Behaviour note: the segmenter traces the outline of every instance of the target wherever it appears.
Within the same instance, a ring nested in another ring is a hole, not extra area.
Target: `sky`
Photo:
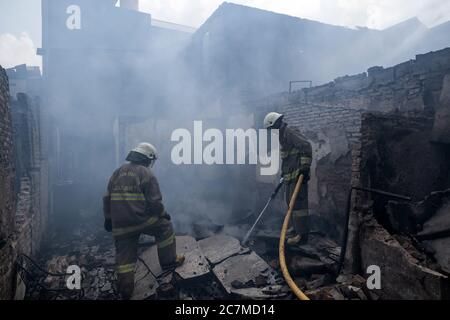
[[[431,27],[450,20],[450,0],[445,0],[232,0],[232,2],[275,12],[336,25],[352,27],[361,26],[376,29],[383,29],[410,18],[417,17],[426,25]],[[41,60],[36,54],[36,48],[41,47],[41,23],[40,0],[0,0],[0,66],[9,67],[24,63],[31,65],[41,65]],[[220,0],[141,0],[140,7],[142,11],[151,13],[154,18],[171,22],[195,27],[199,27],[214,11],[224,1]]]

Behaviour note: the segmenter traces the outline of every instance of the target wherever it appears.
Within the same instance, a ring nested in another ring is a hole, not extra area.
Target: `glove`
[[[171,216],[166,212],[164,216],[162,217],[168,220],[169,221],[171,221]]]
[[[110,232],[108,233],[112,232],[112,221],[109,219],[105,219],[104,223],[104,227],[105,231]]]
[[[304,178],[304,181],[309,181],[310,179],[310,172],[309,170],[307,171],[302,171],[301,174],[303,174]]]

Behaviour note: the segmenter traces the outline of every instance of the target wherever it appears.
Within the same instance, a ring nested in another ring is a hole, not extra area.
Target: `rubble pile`
[[[46,270],[48,274],[37,273],[36,276],[44,277],[40,282],[44,287],[28,287],[26,299],[73,299],[104,300],[119,299],[120,297],[115,290],[115,263],[113,243],[109,235],[101,231],[98,226],[88,223],[83,223],[71,233],[59,234],[55,234],[54,236],[45,247],[38,262]],[[73,292],[67,289],[66,282],[68,277],[53,276],[56,275],[63,275],[67,272],[67,268],[72,265],[79,266],[83,277],[81,282],[82,290]]]
[[[315,300],[378,300],[381,298],[374,291],[367,288],[365,279],[358,275],[340,275],[336,280],[337,283],[331,285],[319,286],[316,288],[310,284],[306,284],[306,293],[310,299]],[[324,283],[323,277],[317,279],[320,285]]]
[[[388,213],[394,229],[398,232],[409,233],[410,237],[406,237],[397,236],[397,238],[405,246],[411,244],[410,252],[416,251],[415,257],[429,267],[445,274],[450,274],[450,233],[450,188],[449,190],[433,192],[423,200],[419,202],[406,203],[400,204],[393,201],[389,202],[388,207]]]
[[[213,299],[230,298],[253,299],[276,299],[285,298],[289,295],[289,291],[279,273],[271,267],[251,249],[242,247],[237,239],[226,235],[220,234],[197,241],[191,236],[177,236],[177,253],[186,255],[186,262],[172,273],[164,274],[158,262],[156,246],[152,246],[141,253],[136,272],[136,286],[133,299],[169,298],[174,299]]]
[[[366,284],[366,279],[359,275],[338,275],[339,263],[341,252],[341,247],[332,240],[325,236],[320,232],[315,232],[310,234],[308,244],[304,245],[290,246],[285,247],[289,270],[299,288],[312,300],[376,300],[381,299],[376,290],[368,290]],[[279,270],[278,253],[279,233],[268,229],[256,230],[252,248],[264,257],[275,270]]]
[[[450,157],[448,146],[432,142],[434,119],[421,114],[407,116],[391,114],[387,115],[365,114],[362,123],[362,143],[355,147],[353,154],[353,170],[352,185],[369,187],[410,197],[410,200],[395,200],[388,196],[382,196],[357,190],[353,192],[349,221],[349,235],[344,270],[346,274],[362,274],[370,266],[374,265],[380,267],[382,287],[377,293],[381,299],[428,299],[435,300],[448,299],[450,290],[449,268],[450,210],[450,173],[449,169]]]
[[[256,300],[279,299],[296,299],[281,276],[277,255],[273,255],[273,247],[279,245],[277,240],[260,231],[256,239],[251,243],[250,248],[242,247],[238,239],[224,234],[215,235],[198,241],[189,236],[177,236],[178,252],[186,255],[186,263],[171,273],[164,273],[158,263],[156,245],[141,251],[136,273],[136,287],[133,298],[137,300],[146,299],[243,299]],[[360,276],[336,276],[341,248],[329,239],[319,234],[312,234],[310,244],[289,247],[287,252],[289,269],[299,287],[313,299],[342,300],[377,300],[381,298],[376,293],[367,289],[365,279]],[[254,250],[265,246],[265,255],[258,255]],[[262,237],[268,242],[261,245]]]
[[[174,270],[164,271],[159,264],[156,244],[153,237],[142,236],[139,245],[139,258],[136,266],[134,300],[163,299],[199,300],[212,299],[236,299],[257,300],[280,299],[296,299],[282,278],[278,258],[278,234],[258,229],[248,247],[243,247],[238,239],[222,232],[199,240],[187,235],[177,235],[177,252],[186,256],[186,263]],[[113,242],[110,235],[91,225],[83,225],[74,232],[53,240],[40,262],[48,273],[43,275],[42,282],[47,290],[28,290],[27,299],[67,299],[110,300],[121,299],[116,290],[116,280]],[[381,296],[376,292],[367,289],[365,279],[357,275],[337,275],[341,248],[334,242],[318,232],[311,234],[308,244],[286,247],[288,268],[298,286],[312,299],[339,300],[378,300]],[[70,265],[80,265],[83,277],[81,291],[60,290],[65,288],[67,277],[60,277],[52,275],[64,274]]]

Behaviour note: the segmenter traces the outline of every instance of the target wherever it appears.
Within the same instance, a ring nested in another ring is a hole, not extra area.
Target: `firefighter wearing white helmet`
[[[281,113],[271,112],[264,118],[264,127],[267,129],[278,129],[281,148],[282,168],[282,175],[285,185],[286,202],[288,206],[292,197],[298,177],[303,174],[305,183],[303,184],[297,200],[294,205],[293,212],[293,229],[288,237],[287,243],[290,245],[303,244],[308,241],[309,227],[308,196],[308,181],[310,177],[310,168],[312,161],[312,149],[311,145],[303,135],[297,130],[288,126],[284,121],[284,117]]]
[[[157,159],[158,159],[157,155],[157,151],[155,147],[152,144],[148,143],[141,143],[135,148],[131,151],[137,153],[146,157],[150,162],[149,166],[152,167]]]
[[[275,112],[271,112],[265,117],[264,122],[264,128],[267,129],[273,128],[273,126],[278,122],[276,121],[280,121],[283,119],[283,115]]]
[[[126,159],[129,163],[125,164],[114,172],[109,182],[104,200],[105,229],[113,234],[116,250],[116,259],[118,279],[118,289],[124,299],[131,298],[134,288],[134,275],[137,258],[138,241],[141,234],[147,234],[155,237],[157,242],[159,262],[164,269],[173,268],[183,264],[185,257],[176,255],[176,241],[172,222],[164,207],[158,181],[150,169],[158,158],[156,149],[151,143],[141,143],[135,148],[131,150]]]

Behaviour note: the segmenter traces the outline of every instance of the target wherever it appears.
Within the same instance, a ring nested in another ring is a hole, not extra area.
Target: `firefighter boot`
[[[162,268],[165,270],[168,270],[177,268],[182,265],[185,261],[185,256],[181,255],[177,255],[175,261],[173,263],[166,265],[165,264]]]
[[[308,243],[308,234],[304,234],[302,235],[297,235],[293,237],[288,238],[287,240],[287,244],[291,246],[300,245],[304,245]]]
[[[299,244],[302,238],[300,235],[295,235],[297,236],[289,237],[287,240],[287,244],[291,246],[293,246]]]

